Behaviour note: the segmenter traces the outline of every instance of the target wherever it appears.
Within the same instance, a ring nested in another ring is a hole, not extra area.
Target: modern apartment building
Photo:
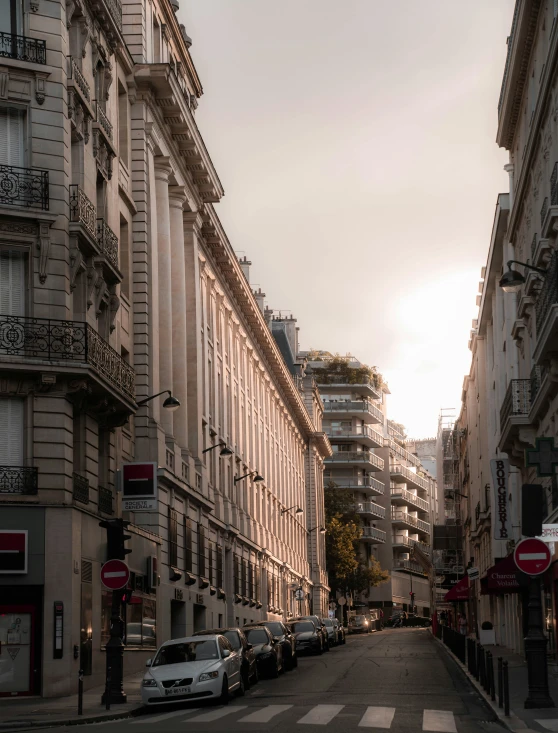
[[[323,462],[332,449],[321,429],[322,403],[310,381],[298,382],[289,370],[214,209],[224,192],[194,117],[202,89],[189,49],[191,42],[176,15],[177,1],[80,0],[65,3],[39,0],[23,5],[13,0],[5,28],[0,109],[0,547],[0,605],[0,663],[11,673],[0,676],[0,695],[62,695],[76,689],[78,668],[84,669],[86,688],[103,683],[111,597],[100,581],[100,567],[107,557],[106,536],[98,521],[121,515],[129,521],[132,602],[121,609],[126,622],[125,673],[140,670],[158,642],[198,629],[265,618],[283,618],[300,610],[325,614],[328,599],[322,535],[314,529],[323,521]],[[146,511],[122,501],[119,476],[128,462],[155,472],[156,492]],[[294,588],[303,588],[306,599],[295,607]]]

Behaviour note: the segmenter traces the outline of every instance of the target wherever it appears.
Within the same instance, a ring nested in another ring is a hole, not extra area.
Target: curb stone
[[[7,733],[13,731],[47,728],[78,725],[115,720],[120,720],[133,717],[137,717],[143,714],[143,707],[139,707],[128,711],[109,713],[101,713],[92,715],[74,716],[70,718],[51,720],[42,720],[16,721],[4,723],[0,723],[0,733]]]

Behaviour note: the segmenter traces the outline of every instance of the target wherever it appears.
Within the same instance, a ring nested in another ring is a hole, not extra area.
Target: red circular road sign
[[[124,588],[128,583],[130,576],[130,572],[126,563],[118,559],[113,559],[108,561],[102,566],[100,576],[104,586],[112,590],[118,590]]]
[[[520,541],[514,551],[514,560],[516,565],[519,570],[529,575],[534,576],[542,574],[549,568],[551,561],[551,554],[548,545],[536,538],[528,538]]]

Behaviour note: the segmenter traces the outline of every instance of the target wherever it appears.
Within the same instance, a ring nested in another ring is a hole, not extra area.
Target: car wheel
[[[220,697],[218,699],[218,703],[222,705],[229,705],[229,695],[228,680],[226,674],[223,679],[223,683]]]
[[[246,689],[244,676],[241,674],[239,675],[240,679],[239,686],[237,690],[236,691],[236,695],[239,697],[243,697],[245,694]]]

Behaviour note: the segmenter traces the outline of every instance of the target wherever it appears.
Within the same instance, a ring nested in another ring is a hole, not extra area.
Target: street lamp
[[[323,535],[326,534],[326,528],[323,526],[318,525],[307,531],[309,534],[315,530],[317,529],[319,530],[319,534]]]
[[[168,410],[172,412],[178,409],[181,405],[180,401],[176,398],[172,396],[171,390],[163,390],[163,391],[139,401],[137,404],[138,407],[143,405],[159,396],[163,394],[168,394],[168,396],[163,403],[163,407]]]
[[[260,482],[264,481],[264,478],[260,475],[258,471],[254,471],[247,473],[242,476],[238,477],[234,477],[234,484],[235,484],[243,479],[254,475],[255,474],[254,482]]]
[[[203,450],[202,455],[217,448],[221,447],[220,456],[228,456],[233,455],[233,451],[228,447],[224,441],[220,441],[219,443]]]
[[[511,264],[517,264],[536,272],[540,275],[546,276],[547,272],[546,270],[515,260],[508,260],[507,265],[508,270],[503,275],[499,282],[499,286],[506,292],[515,292],[519,291],[526,280],[524,275],[517,271],[512,269]]]
[[[281,511],[281,515],[285,514],[285,513],[290,511],[292,509],[296,508],[296,513],[294,514],[299,515],[304,513],[302,508],[301,508],[297,505],[293,505],[292,507],[283,509]]]

